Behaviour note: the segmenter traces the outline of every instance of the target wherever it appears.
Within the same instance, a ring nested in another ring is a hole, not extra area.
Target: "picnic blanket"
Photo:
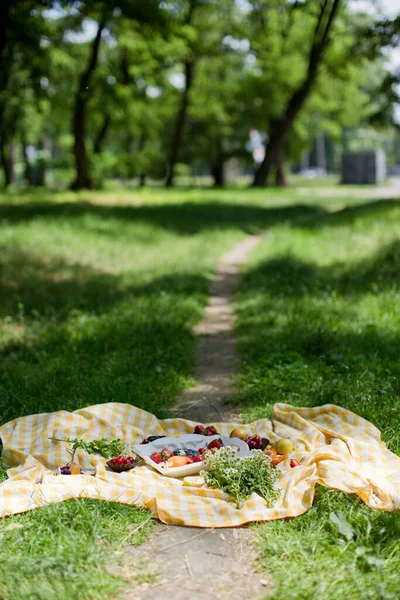
[[[50,437],[91,439],[119,438],[127,443],[136,443],[150,435],[166,435],[175,436],[193,432],[195,422],[182,419],[159,420],[153,415],[129,404],[109,403],[87,407],[73,412],[61,411],[18,418],[0,427],[0,436],[3,441],[3,462],[8,468],[8,479],[0,485],[0,516],[7,516],[73,498],[87,498],[145,506],[164,523],[203,527],[231,527],[254,521],[264,521],[300,515],[312,506],[316,483],[357,495],[372,508],[390,510],[400,507],[400,458],[389,451],[381,441],[379,430],[369,422],[353,413],[334,405],[326,405],[315,408],[297,408],[281,403],[275,405],[271,419],[261,419],[250,424],[254,431],[274,442],[283,437],[290,437],[296,446],[295,457],[302,465],[291,469],[287,460],[278,466],[280,473],[277,485],[283,492],[274,506],[269,508],[261,497],[254,493],[239,510],[230,502],[225,492],[199,487],[198,478],[175,479],[163,476],[146,466],[137,467],[130,471],[118,474],[106,470],[105,459],[78,450],[77,457],[82,467],[96,467],[96,477],[88,475],[60,476],[54,474],[55,467],[65,464],[70,458],[67,444],[51,441]],[[237,423],[214,423],[219,433],[229,435]]]

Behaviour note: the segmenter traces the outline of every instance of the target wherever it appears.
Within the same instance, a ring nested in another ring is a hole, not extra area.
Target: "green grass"
[[[275,401],[283,400],[301,405],[334,401],[359,412],[381,427],[392,449],[400,450],[396,425],[398,384],[396,366],[399,329],[396,317],[399,211],[395,203],[332,196],[325,198],[299,191],[253,190],[194,190],[162,191],[151,189],[139,192],[123,190],[81,194],[38,192],[20,194],[16,191],[0,199],[0,405],[1,423],[28,413],[78,408],[101,402],[128,402],[165,418],[180,391],[192,383],[194,348],[191,327],[202,315],[211,274],[220,255],[249,233],[265,231],[264,243],[255,254],[244,277],[238,299],[240,345],[245,359],[239,396],[249,419],[269,414]],[[6,600],[66,598],[84,600],[112,598],[126,574],[126,558],[120,559],[126,535],[143,522],[145,526],[129,538],[129,543],[141,543],[151,528],[146,512],[135,507],[77,500],[0,521],[0,596]],[[322,588],[326,569],[327,592],[324,598],[331,598],[339,584],[354,597],[359,584],[372,598],[391,597],[395,569],[399,567],[393,542],[397,516],[376,513],[336,493],[319,491],[315,507],[305,517],[261,526],[258,530],[266,568],[274,571],[276,596],[297,597],[299,579]],[[343,545],[333,523],[325,518],[328,507],[343,511],[357,532],[357,537]],[[147,566],[132,571],[135,581],[153,581],[154,575]],[[305,570],[303,548],[314,548],[318,548]],[[378,586],[380,560],[385,560],[384,588]],[[338,216],[328,212],[346,204],[350,207]],[[354,563],[353,546],[365,548]],[[290,561],[279,558],[288,548]],[[0,462],[0,480],[6,476]]]
[[[146,523],[148,513],[135,507],[98,501],[72,500],[0,521],[0,596],[5,599],[14,598],[21,600],[75,600],[89,598],[95,600],[114,597],[115,592],[121,587],[121,580],[117,574],[121,558],[120,543],[142,523]],[[130,543],[141,543],[151,527],[147,524],[143,530],[139,530],[130,537]],[[130,574],[132,579],[141,575],[132,569]]]
[[[400,411],[398,358],[400,345],[400,315],[398,309],[400,287],[400,201],[366,201],[355,204],[347,200],[348,207],[337,213],[311,216],[294,223],[278,225],[264,235],[261,246],[254,252],[243,276],[237,300],[239,344],[244,358],[243,372],[238,376],[239,400],[248,420],[269,416],[274,402],[285,402],[298,406],[316,406],[327,403],[335,403],[356,412],[372,422],[382,430],[384,440],[393,451],[400,454],[400,434],[398,423]],[[269,597],[310,600],[318,594],[326,600],[345,598],[398,599],[399,546],[400,516],[372,511],[356,498],[319,488],[313,508],[305,515],[295,519],[256,526],[261,558],[260,566],[272,575],[273,587]],[[330,518],[330,512],[341,512],[354,531],[347,541]]]
[[[226,193],[146,190],[140,193],[125,191],[80,194],[64,193],[56,194],[42,191],[22,194],[14,191],[0,200],[1,241],[0,246],[0,411],[2,423],[26,414],[64,409],[72,410],[101,402],[127,402],[155,413],[160,418],[169,416],[169,408],[181,390],[192,383],[194,352],[192,325],[201,318],[211,276],[219,256],[247,234],[305,214],[315,214],[319,209],[304,201],[294,203],[282,196],[281,205],[273,205],[270,193],[254,192],[250,201],[246,190]],[[25,598],[51,598],[50,586],[56,598],[108,598],[124,571],[108,575],[105,565],[115,563],[115,546],[123,542],[127,530],[146,517],[139,509],[79,501],[64,504],[1,521],[0,526],[3,535],[0,597],[10,600]],[[151,526],[149,522],[130,542],[139,542]],[[18,585],[15,575],[16,565],[21,565],[22,588]],[[89,524],[77,540],[81,520]],[[55,560],[54,569],[43,570],[50,558]],[[139,577],[151,579],[152,575],[145,567]],[[77,529],[62,524],[76,521]],[[60,555],[51,553],[53,546],[60,549]],[[6,475],[0,463],[0,480]],[[103,544],[93,543],[100,536]]]

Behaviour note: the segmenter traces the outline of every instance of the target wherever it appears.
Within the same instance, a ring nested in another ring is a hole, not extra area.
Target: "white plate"
[[[193,463],[180,467],[171,468],[154,462],[150,457],[154,452],[159,452],[164,448],[173,451],[179,449],[192,449],[197,450],[202,447],[206,448],[211,441],[215,439],[221,439],[223,446],[233,446],[238,448],[237,453],[238,457],[251,455],[248,445],[242,440],[238,438],[231,438],[219,434],[211,436],[204,436],[197,434],[186,434],[179,437],[164,437],[148,444],[137,444],[133,446],[134,452],[139,456],[151,467],[166,476],[173,477],[183,477],[196,474],[205,469],[203,462]]]

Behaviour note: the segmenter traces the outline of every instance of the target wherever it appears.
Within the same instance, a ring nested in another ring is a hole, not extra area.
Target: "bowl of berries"
[[[137,462],[135,458],[131,456],[128,457],[124,456],[117,456],[107,461],[108,467],[113,471],[119,473],[130,470],[136,466]]]

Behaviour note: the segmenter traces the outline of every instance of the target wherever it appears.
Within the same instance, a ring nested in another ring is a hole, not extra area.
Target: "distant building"
[[[341,184],[356,184],[361,185],[365,184],[376,185],[380,184],[386,179],[386,157],[383,151],[380,150],[376,151],[346,152],[342,154],[341,175]]]

